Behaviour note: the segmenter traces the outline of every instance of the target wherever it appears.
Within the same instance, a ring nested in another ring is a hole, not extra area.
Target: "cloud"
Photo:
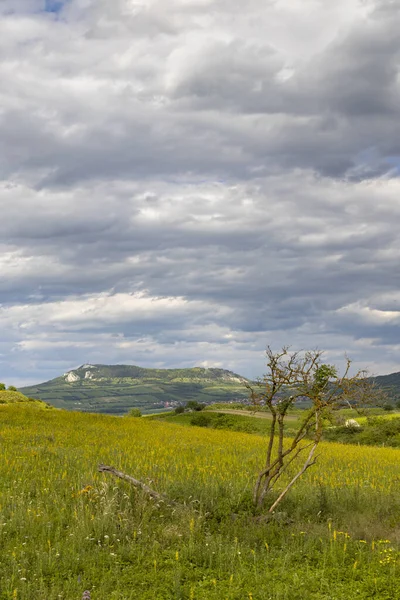
[[[364,123],[362,117],[393,110],[398,99],[396,85],[397,21],[390,15],[385,18],[372,13],[367,19],[354,1],[345,19],[341,2],[334,11],[312,3],[299,14],[293,3],[248,3],[248,14],[220,3],[211,17],[205,3],[148,3],[137,7],[128,2],[82,4],[76,1],[66,4],[62,19],[55,20],[48,13],[10,14],[3,19],[1,29],[3,49],[10,58],[3,63],[1,76],[6,85],[2,100],[7,109],[1,126],[3,144],[9,149],[3,171],[5,177],[28,177],[38,186],[68,185],[95,178],[153,178],[154,172],[167,178],[193,174],[202,177],[251,178],[255,168],[265,171],[284,166],[314,168],[326,174],[344,174],[354,167],[355,155],[375,145],[376,123]],[[348,33],[335,42],[334,32],[347,21]],[[317,44],[303,35],[320,30]],[[379,137],[383,142],[392,124],[386,122]],[[359,107],[358,118],[349,124],[347,117],[354,116],[354,105]],[[388,151],[377,148],[383,163]],[[294,75],[286,79],[285,71]]]
[[[1,79],[0,144],[4,160],[0,167],[0,199],[3,221],[0,264],[1,322],[0,365],[9,382],[47,379],[83,362],[130,362],[158,366],[221,364],[250,376],[262,372],[262,351],[266,344],[327,348],[327,357],[340,362],[346,350],[361,366],[369,362],[382,371],[396,370],[399,239],[396,223],[399,211],[399,16],[394,2],[338,1],[332,5],[316,0],[306,0],[301,6],[292,0],[231,2],[200,0],[150,0],[140,3],[73,0],[56,4],[23,0],[3,3],[0,12]]]

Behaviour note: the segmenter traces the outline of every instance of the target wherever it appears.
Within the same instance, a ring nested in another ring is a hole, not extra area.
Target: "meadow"
[[[236,600],[339,600],[374,598],[392,600],[400,596],[399,570],[400,516],[400,451],[396,449],[323,443],[317,465],[308,471],[271,518],[251,510],[251,490],[257,470],[262,463],[266,439],[261,435],[194,427],[139,418],[124,418],[39,409],[33,405],[0,405],[0,600],[81,600],[83,591],[89,589],[93,600],[125,599]],[[97,472],[98,463],[109,464],[144,481],[179,504],[173,506],[152,500],[125,482]]]
[[[220,429],[225,429],[242,432],[249,433],[267,434],[270,430],[270,419],[266,418],[259,418],[237,414],[228,414],[221,412],[217,412],[206,410],[199,412],[188,412],[181,414],[176,414],[172,411],[167,413],[160,413],[157,415],[151,415],[144,417],[147,419],[154,419],[168,423],[174,423],[189,426],[195,425]],[[297,426],[297,420],[289,424]]]
[[[359,416],[355,410],[345,409],[337,412],[336,419],[340,419],[340,423],[345,423],[347,419],[354,419],[361,427],[348,427],[343,424],[334,426],[327,422],[323,437],[326,441],[339,442],[343,444],[400,447],[400,416],[398,412],[388,414],[382,409],[369,409],[363,412],[368,416]],[[178,415],[174,411],[145,416],[147,418],[160,420],[170,423],[176,423],[188,426],[196,425],[205,427],[265,435],[269,433],[271,421],[269,412],[250,412],[238,409],[234,410],[226,409],[222,411],[207,408],[200,412],[186,412]],[[297,410],[292,412],[286,417],[285,436],[294,436],[304,419],[304,410]]]

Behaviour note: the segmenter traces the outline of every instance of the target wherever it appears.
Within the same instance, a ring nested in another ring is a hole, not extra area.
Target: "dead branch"
[[[276,507],[283,499],[287,493],[301,475],[310,467],[315,464],[316,460],[313,456],[319,442],[315,442],[312,448],[306,461],[302,467],[289,483],[269,509],[269,512],[272,513]]]
[[[107,466],[99,463],[98,472],[109,473],[120,479],[127,481],[136,487],[142,490],[151,497],[159,501],[161,501],[169,505],[177,505],[177,503],[169,499],[165,496],[157,492],[142,482],[136,479],[131,476],[120,471],[111,466]]]

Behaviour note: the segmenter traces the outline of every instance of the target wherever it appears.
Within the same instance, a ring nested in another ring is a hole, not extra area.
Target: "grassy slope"
[[[204,417],[208,422],[205,426],[217,429],[223,429],[240,432],[259,434],[265,435],[270,429],[270,423],[268,418],[258,418],[254,416],[246,416],[241,414],[225,413],[223,411],[217,412],[213,412],[206,410],[201,412],[192,412],[177,415],[173,413],[165,413],[157,415],[153,415],[147,418],[155,419],[170,423],[176,423],[182,425],[191,426],[193,421],[200,416]],[[286,434],[290,435],[299,428],[300,419],[294,419],[287,423]]]
[[[327,430],[324,435],[326,439],[343,443],[383,446],[400,447],[400,413],[381,415],[383,416],[357,418],[356,421],[362,426],[358,428],[339,427]]]
[[[365,410],[367,416],[360,416],[352,409],[343,409],[337,413],[337,417],[344,419],[354,419],[362,427],[354,428],[343,426],[327,427],[324,432],[324,440],[347,444],[358,444],[376,446],[387,446],[400,448],[400,412],[388,412],[378,408]],[[239,409],[233,410],[226,409],[215,412],[210,412],[211,406],[204,413],[208,422],[201,425],[207,427],[252,433],[268,433],[269,427],[264,421],[270,417],[269,413],[253,412],[250,417],[243,416],[246,412]],[[192,425],[194,414],[190,413],[179,415],[172,413],[168,413],[151,417],[188,426]],[[288,417],[286,424],[286,435],[292,435],[300,426],[304,412],[300,411],[293,411]]]
[[[49,408],[46,404],[39,400],[35,400],[31,398],[29,398],[23,394],[19,392],[15,391],[4,390],[0,390],[0,404],[28,403],[33,406],[43,408]]]
[[[172,600],[267,600],[346,600],[350,598],[390,600],[399,597],[400,452],[396,450],[324,444],[317,466],[309,470],[285,501],[279,514],[270,522],[250,514],[249,491],[265,450],[265,438],[256,435],[187,427],[145,419],[123,418],[55,411],[39,412],[21,404],[0,406],[0,600],[79,600],[84,589],[91,589],[93,600]],[[171,510],[165,505],[152,502],[126,484],[96,472],[98,462],[110,463],[143,480],[150,479],[152,486],[183,503],[182,508]]]
[[[400,398],[400,372],[396,372],[386,375],[382,376],[378,376],[373,378],[376,384],[384,389],[387,393],[392,401],[398,401]]]

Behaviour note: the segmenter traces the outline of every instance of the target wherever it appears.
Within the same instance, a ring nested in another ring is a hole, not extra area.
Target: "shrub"
[[[219,413],[218,415],[217,413],[215,420],[213,424],[213,427],[217,429],[235,429],[236,421],[230,417],[231,416],[225,414]]]
[[[185,410],[184,406],[180,405],[176,407],[174,412],[176,413],[174,414],[181,414],[185,412]]]
[[[16,392],[17,390],[18,389],[14,386],[10,385],[8,388],[8,391],[12,391]]]
[[[205,407],[206,405],[193,400],[186,402],[186,409],[196,411],[202,411]]]
[[[134,417],[139,418],[137,417],[142,417],[142,413],[140,409],[138,408],[133,408],[129,411],[128,416],[130,417]]]
[[[203,414],[199,414],[193,416],[190,421],[191,425],[197,426],[200,427],[207,427],[211,424],[211,420],[210,416]]]

